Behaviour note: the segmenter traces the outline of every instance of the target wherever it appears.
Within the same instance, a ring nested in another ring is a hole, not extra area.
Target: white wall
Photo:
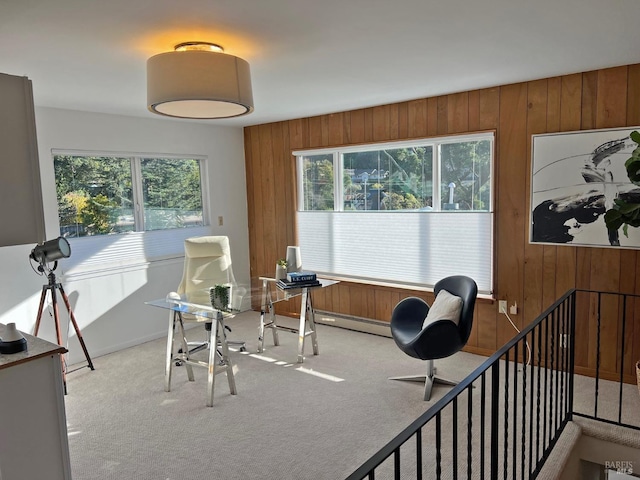
[[[207,157],[207,179],[209,190],[211,226],[193,230],[194,234],[226,235],[230,237],[235,276],[238,283],[249,284],[249,251],[243,132],[241,128],[232,128],[192,122],[128,117],[36,107],[36,124],[43,193],[47,239],[59,237],[52,149],[109,152],[202,155]],[[71,301],[72,308],[91,357],[95,357],[165,335],[168,315],[165,311],[144,305],[144,301],[163,297],[178,286],[182,272],[180,252],[173,258],[150,262],[145,261],[107,271],[73,271],[74,250],[73,241],[71,258],[61,261],[56,273]],[[47,278],[36,274],[29,265],[28,256],[33,244],[0,248],[0,323],[15,322],[20,330],[33,333],[43,284],[47,284]],[[48,295],[39,336],[55,342],[54,324]],[[73,363],[85,360],[71,326],[68,362]],[[60,321],[66,334],[69,319],[60,298]],[[218,216],[223,216],[224,226],[218,226]]]

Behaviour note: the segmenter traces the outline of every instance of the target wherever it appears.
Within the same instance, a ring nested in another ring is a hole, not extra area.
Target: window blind
[[[186,238],[210,234],[210,226],[173,229],[143,232],[133,232],[115,235],[100,235],[68,239],[71,247],[71,257],[62,260],[66,275],[105,271],[145,264],[152,261],[162,260],[175,257],[180,257],[184,255],[184,242]]]
[[[479,293],[492,294],[492,250],[493,214],[488,212],[370,212],[298,211],[298,236],[303,268],[322,274],[365,280],[384,281],[412,286],[431,287],[442,278],[452,275],[464,275],[473,278],[478,285]]]

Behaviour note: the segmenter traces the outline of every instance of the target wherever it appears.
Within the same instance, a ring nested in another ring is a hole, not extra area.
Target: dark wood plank
[[[387,105],[383,106],[377,106],[372,108],[373,114],[373,141],[382,141],[389,140],[390,136],[390,124],[389,109]]]
[[[561,100],[560,123],[560,131],[571,131],[580,130],[581,124],[582,79],[582,74],[574,74],[561,77]]]
[[[625,66],[599,70],[597,77],[598,87],[598,93],[596,101],[596,128],[609,128],[623,126],[626,124],[626,119],[628,67]]]
[[[492,88],[480,90],[479,95],[479,129],[483,130],[488,129],[496,129],[499,127],[500,107],[500,88]]]
[[[497,259],[498,270],[497,289],[498,298],[507,299],[510,305],[514,302],[523,305],[524,273],[525,220],[528,216],[525,207],[522,185],[526,185],[527,133],[526,119],[527,115],[527,84],[515,84],[500,88],[500,137],[498,149],[500,161],[497,173],[497,182],[498,200],[501,206],[497,213],[497,226],[496,251],[500,252]],[[498,344],[503,344],[514,335],[510,330],[498,329]],[[522,325],[522,318],[513,318],[519,329]]]
[[[469,131],[469,96],[467,92],[463,92],[461,93],[453,94],[448,96],[448,105],[447,109],[448,121],[448,133],[461,133]]]
[[[328,145],[342,145],[344,142],[344,113],[336,113],[328,115]]]
[[[524,297],[521,314],[524,318],[524,324],[528,324],[538,316],[544,307],[543,292],[546,285],[543,280],[549,280],[545,274],[548,269],[544,253],[549,248],[556,248],[532,244],[527,241],[524,247],[525,260],[524,265]],[[547,122],[548,100],[548,83],[546,79],[533,82],[529,82],[527,86],[527,126],[526,171],[531,173],[531,136],[536,134],[545,132]],[[531,175],[527,173],[524,190],[528,193],[525,197],[526,211],[530,212],[530,183]],[[526,235],[529,236],[531,221],[528,221]]]
[[[448,132],[448,96],[441,96],[437,98],[437,135],[446,135]]]
[[[409,137],[408,130],[409,132],[408,117],[408,102],[403,102],[397,105],[397,132],[395,138],[398,139],[405,139]]]
[[[421,99],[408,102],[408,134],[409,138],[423,137],[427,136],[427,99]]]
[[[432,97],[427,99],[427,136],[434,136],[438,135],[438,97]]]
[[[480,90],[475,90],[468,93],[468,127],[469,131],[477,131],[481,129],[480,124]]]
[[[373,118],[374,108],[368,108],[364,110],[364,142],[373,142],[375,137],[374,138],[373,123]]]

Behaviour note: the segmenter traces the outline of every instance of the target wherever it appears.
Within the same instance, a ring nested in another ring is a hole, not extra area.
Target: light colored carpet
[[[307,338],[304,364],[296,364],[296,335],[280,331],[280,347],[272,346],[271,333],[267,332],[265,353],[257,355],[258,312],[244,312],[229,323],[233,329],[228,338],[247,340],[248,354],[231,353],[236,367],[237,396],[230,395],[224,373],[217,376],[213,407],[205,407],[206,369],[195,368],[196,382],[188,382],[183,366],[175,368],[171,392],[165,392],[163,383],[165,340],[161,339],[94,359],[95,371],[84,368],[69,374],[66,404],[73,480],[142,479],[343,479],[449,390],[437,387],[430,403],[422,400],[423,386],[417,383],[389,381],[388,376],[423,373],[424,363],[403,354],[390,338],[321,325],[317,326],[320,355],[314,356]],[[452,379],[462,379],[485,359],[462,352],[438,363],[440,373]],[[203,330],[189,330],[190,339],[203,339]],[[283,323],[296,324],[292,319],[282,319]]]

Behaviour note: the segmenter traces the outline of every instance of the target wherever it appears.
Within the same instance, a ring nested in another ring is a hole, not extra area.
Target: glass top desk
[[[226,372],[229,388],[232,395],[237,393],[232,363],[229,357],[229,351],[226,338],[224,322],[226,318],[232,318],[236,312],[228,312],[214,309],[211,304],[206,304],[202,299],[192,301],[184,295],[169,294],[166,298],[145,302],[148,305],[166,309],[169,311],[169,320],[165,366],[165,391],[170,391],[172,369],[175,361],[178,361],[186,366],[188,381],[194,381],[192,365],[208,368],[206,406],[212,406],[213,402],[215,376],[220,373]],[[184,323],[211,323],[211,328],[208,344],[210,348],[207,362],[199,361],[191,358],[185,335]],[[180,352],[175,353],[175,335],[176,325],[179,329]]]
[[[189,381],[194,381],[192,365],[208,367],[207,406],[212,406],[213,402],[215,375],[226,372],[231,394],[236,395],[236,388],[232,362],[228,355],[229,351],[225,333],[225,319],[234,317],[238,311],[229,312],[215,309],[206,301],[208,293],[194,300],[183,295],[144,302],[148,305],[169,310],[169,318],[165,364],[165,390],[170,391],[173,365],[177,361],[185,364]],[[320,279],[321,285],[317,286],[283,290],[277,287],[275,278],[261,277],[262,289],[251,291],[251,297],[259,296],[261,303],[261,310],[258,343],[258,352],[263,352],[265,330],[272,329],[274,346],[279,346],[278,331],[286,331],[298,334],[298,363],[304,363],[304,341],[307,336],[311,337],[314,356],[319,354],[311,292],[315,288],[325,288],[340,282],[332,280]],[[218,345],[218,348],[209,348],[208,362],[197,361],[191,358],[185,334],[184,323],[212,323],[208,345]],[[278,325],[274,307],[275,303],[288,300],[301,296],[301,309],[298,329]],[[177,326],[179,331],[180,352],[175,353],[176,340],[175,334]]]
[[[264,343],[265,329],[272,329],[274,346],[279,346],[278,330],[298,334],[298,348],[297,363],[304,363],[304,342],[306,337],[310,335],[314,356],[319,354],[311,290],[318,288],[325,288],[340,282],[335,280],[317,279],[322,283],[318,286],[289,289],[284,290],[277,287],[275,278],[265,277],[258,277],[262,282],[261,305],[258,352],[264,352]],[[278,325],[275,313],[274,304],[281,301],[287,301],[301,295],[301,308],[298,328],[294,328]],[[264,318],[269,314],[269,319]]]

